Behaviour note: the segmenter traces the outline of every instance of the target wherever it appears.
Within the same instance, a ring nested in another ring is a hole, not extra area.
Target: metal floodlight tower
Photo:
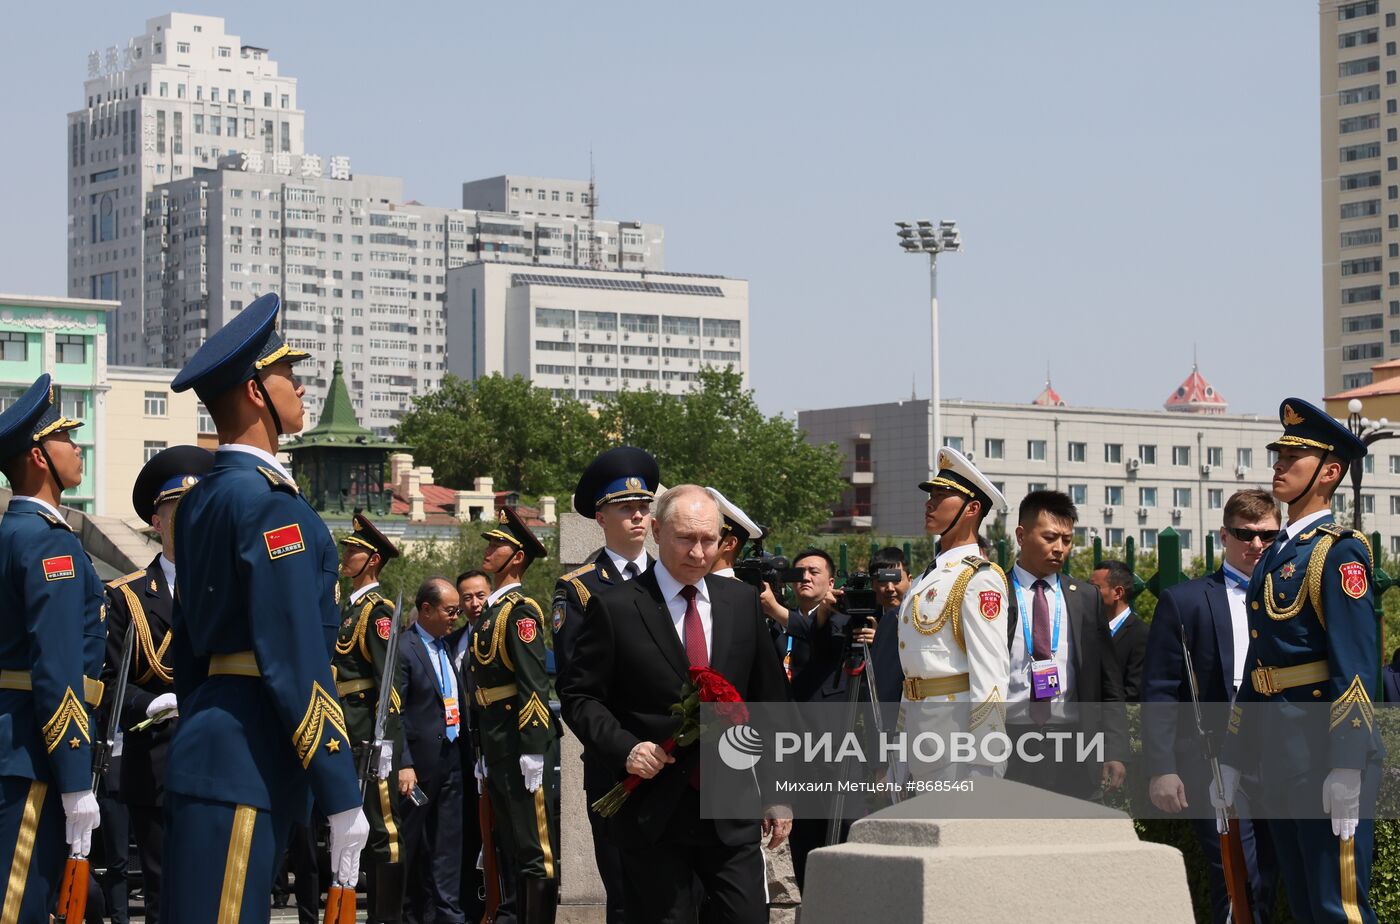
[[[940,253],[961,251],[962,245],[960,233],[954,220],[940,220],[936,225],[927,219],[914,222],[896,222],[897,234],[901,248],[908,253],[928,254],[930,273],[931,366],[931,393],[928,418],[928,467],[930,474],[936,471],[937,453],[942,444],[941,419],[941,398],[939,356],[939,329],[937,287],[937,258]]]

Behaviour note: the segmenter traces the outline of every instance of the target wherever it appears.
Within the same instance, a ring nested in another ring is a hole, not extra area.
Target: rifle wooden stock
[[[489,793],[484,791],[478,794],[478,817],[481,834],[483,866],[482,872],[485,889],[485,910],[480,924],[495,924],[501,900],[501,883],[495,851],[493,834],[494,820]]]
[[[324,924],[354,924],[356,912],[356,892],[354,886],[331,886],[327,893],[327,901],[324,918]]]
[[[84,924],[90,874],[88,859],[70,857],[66,862],[60,886],[54,920],[60,924]]]
[[[1228,809],[1226,815],[1228,827],[1227,833],[1220,835],[1220,847],[1224,878],[1233,922],[1253,922],[1253,900],[1248,869],[1245,861],[1238,819],[1233,809]]]

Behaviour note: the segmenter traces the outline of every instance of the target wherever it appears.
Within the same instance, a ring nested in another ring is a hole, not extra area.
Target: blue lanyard
[[[1026,604],[1024,593],[1013,570],[1010,576],[1013,587],[1017,597],[1019,611],[1021,615],[1020,621],[1023,632],[1028,660],[1034,660],[1034,650],[1032,638],[1031,619],[1025,618],[1033,613]],[[1062,596],[1057,587],[1053,590],[1056,600],[1056,605],[1053,629],[1051,655],[1057,652],[1060,638],[1062,611]]]
[[[453,684],[448,680],[448,673],[451,669],[445,648],[439,645],[439,641],[420,631],[420,636],[425,637],[425,643],[435,649],[434,666],[437,676],[440,693],[444,699],[448,699]]]
[[[1118,623],[1118,624],[1111,629],[1111,637],[1115,637],[1118,632],[1126,622],[1127,618],[1131,615],[1131,611],[1128,611]]]

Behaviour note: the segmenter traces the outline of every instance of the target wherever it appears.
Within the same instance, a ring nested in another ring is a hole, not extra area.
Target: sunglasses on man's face
[[[1256,538],[1260,539],[1264,544],[1272,543],[1282,530],[1276,529],[1267,529],[1257,530],[1235,527],[1225,527],[1226,531],[1240,541],[1247,543]]]

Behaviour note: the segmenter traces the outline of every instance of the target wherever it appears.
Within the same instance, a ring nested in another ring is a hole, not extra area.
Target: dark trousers
[[[1344,923],[1357,920],[1372,924],[1379,920],[1368,898],[1374,836],[1374,820],[1363,817],[1353,839],[1343,842],[1333,834],[1330,818],[1292,820],[1271,819],[1268,824],[1294,919],[1320,924]]]
[[[66,851],[64,815],[60,795],[53,786],[18,777],[0,777],[0,874],[0,892],[0,907],[18,909],[17,921],[42,922],[48,920],[52,896],[56,894],[63,871]]]
[[[606,819],[591,810],[587,813],[590,824],[596,865],[605,891],[606,901],[606,924],[626,924],[624,899],[625,887],[621,852],[608,836]]]
[[[163,810],[160,806],[133,805],[128,808],[131,830],[136,845],[142,877],[144,901],[144,919],[147,924],[158,924],[160,913],[161,876],[164,835]]]
[[[94,853],[91,866],[102,871],[96,877],[111,924],[127,924],[129,919],[128,896],[128,875],[130,832],[130,821],[128,807],[116,798],[115,794],[119,788],[118,776],[114,770],[102,782],[97,793],[100,812],[100,826],[93,839]]]
[[[459,748],[457,742],[440,741],[441,752],[435,779],[419,779],[419,785],[428,797],[427,805],[415,806],[407,799],[403,800],[403,824],[406,861],[407,897],[404,916],[405,924],[464,924],[465,918],[460,899],[462,864],[462,803],[464,782]]]
[[[1100,793],[1101,765],[1078,763],[1073,758],[1075,751],[1073,744],[1064,745],[1065,760],[1054,761],[1055,745],[1054,740],[1044,739],[1027,747],[1029,754],[1044,753],[1041,761],[1022,761],[1020,754],[1020,740],[1023,735],[1036,732],[1044,734],[1066,732],[1072,734],[1078,731],[1077,727],[1058,725],[1034,726],[1008,725],[1007,733],[1015,746],[1008,761],[1005,778],[1071,797],[1088,800]]]
[[[285,876],[290,872],[295,897],[299,924],[319,924],[320,899],[321,895],[319,859],[317,852],[317,832],[321,825],[320,817],[313,814],[308,823],[295,823],[291,828],[280,866],[284,880],[283,894],[285,894]]]
[[[1246,867],[1249,873],[1257,924],[1267,924],[1274,904],[1278,870],[1267,822],[1243,818],[1238,820]],[[1211,889],[1211,919],[1216,924],[1225,924],[1229,913],[1229,901],[1226,888],[1220,846],[1220,841],[1215,819],[1197,819],[1192,821],[1206,861]],[[1193,800],[1191,804],[1209,804],[1207,794],[1202,793],[1202,803]]]
[[[166,820],[165,893],[163,902],[167,919],[180,922],[236,920],[244,924],[268,924],[271,908],[270,896],[277,864],[293,821],[289,813],[273,813],[249,807],[166,792]]]
[[[482,850],[480,815],[481,800],[489,798],[485,793],[478,793],[473,768],[467,766],[469,755],[463,751],[463,801],[462,874],[461,898],[467,922],[479,921],[486,911],[486,888],[483,878],[483,871],[476,866]],[[493,847],[501,895],[494,924],[515,924],[518,919],[516,897],[516,875],[514,862],[498,836]]]

